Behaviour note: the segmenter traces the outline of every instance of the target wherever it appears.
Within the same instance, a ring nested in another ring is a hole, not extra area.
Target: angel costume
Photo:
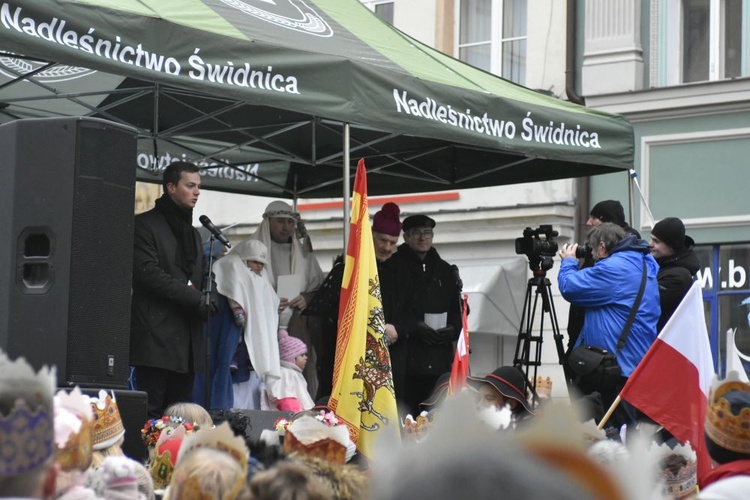
[[[263,263],[267,252],[262,243],[254,240],[245,240],[237,245],[226,255],[215,263],[214,270],[218,292],[240,305],[245,310],[244,340],[254,372],[263,384],[271,388],[280,378],[280,367],[277,334],[279,299],[269,282],[263,275],[264,271],[259,275],[247,268],[247,261],[251,260]],[[256,378],[252,377],[249,381],[234,385],[234,404],[235,408],[260,409],[260,387]]]

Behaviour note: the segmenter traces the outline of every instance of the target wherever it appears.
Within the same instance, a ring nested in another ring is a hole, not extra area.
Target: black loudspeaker
[[[108,393],[113,392],[123,423],[125,429],[124,442],[122,446],[123,452],[129,457],[141,463],[147,458],[147,453],[146,448],[142,441],[140,431],[148,420],[147,407],[147,393],[142,391],[118,390],[108,391]],[[82,389],[83,394],[93,397],[98,397],[98,389]]]
[[[280,418],[291,420],[291,418],[294,414],[293,412],[273,411],[251,410],[237,410],[240,411],[250,419],[250,424],[246,430],[246,436],[254,440],[258,440],[263,430],[273,430],[275,421]]]
[[[135,174],[137,141],[135,130],[102,120],[79,118],[21,119],[0,126],[0,213],[3,218],[0,230],[0,348],[14,358],[23,356],[37,369],[45,364],[57,366],[58,385],[126,388],[128,369],[130,301],[132,273]]]

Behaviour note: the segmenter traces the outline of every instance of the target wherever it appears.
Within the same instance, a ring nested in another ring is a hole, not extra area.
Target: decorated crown
[[[664,493],[670,498],[680,499],[681,498],[692,498],[697,491],[697,463],[696,454],[688,444],[686,445],[681,445],[671,448],[665,444],[658,446],[655,451],[660,458],[661,470],[661,475],[664,480]]]
[[[2,448],[0,455],[0,476],[11,476],[25,473],[34,470],[47,461],[54,451],[53,405],[52,401],[56,383],[56,368],[44,366],[37,373],[22,357],[12,361],[0,351],[0,400],[13,403],[7,413],[0,412],[0,441]]]
[[[75,470],[86,471],[92,462],[93,418],[91,405],[88,397],[82,394],[80,388],[76,387],[69,393],[61,389],[54,397],[54,407],[55,413],[54,420],[56,451],[56,461],[64,472]]]
[[[741,458],[750,458],[750,384],[740,381],[737,372],[732,371],[728,374],[726,379],[722,381],[715,378],[710,389],[704,429],[706,435],[709,439],[709,451],[714,459],[723,463],[730,460],[722,460],[713,455],[718,453],[729,455],[731,460]]]
[[[180,417],[176,416],[164,416],[160,418],[150,419],[146,422],[141,430],[141,437],[144,445],[150,447],[155,446],[161,434],[164,429],[169,429],[173,430],[182,424],[188,434],[201,428],[197,424],[187,423]]]
[[[90,398],[91,405],[94,415],[93,450],[103,450],[115,444],[124,435],[125,431],[117,404],[113,393],[109,394],[104,390],[100,390],[97,398]]]
[[[536,377],[535,388],[538,396],[543,399],[548,399],[551,397],[552,385],[552,381],[550,377],[543,377],[540,375]]]
[[[433,424],[434,417],[435,413],[430,413],[423,411],[417,416],[416,420],[410,413],[406,416],[402,424],[404,438],[413,441],[418,442],[425,438]]]
[[[162,430],[155,445],[155,454],[149,465],[149,469],[156,489],[163,489],[168,486],[172,476],[173,471],[177,461],[182,444],[187,432],[186,428],[182,425],[172,428],[168,427]]]
[[[288,453],[296,452],[317,457],[335,463],[345,464],[347,457],[347,448],[353,448],[347,427],[343,425],[329,425],[313,417],[305,415],[292,422],[287,428],[284,443],[284,450]]]
[[[224,422],[213,428],[204,430],[190,434],[183,442],[178,460],[178,464],[185,457],[189,455],[192,450],[203,447],[212,448],[226,453],[233,457],[242,467],[243,470],[246,474],[248,465],[248,450],[244,440],[240,436],[236,436],[233,432],[228,422]]]

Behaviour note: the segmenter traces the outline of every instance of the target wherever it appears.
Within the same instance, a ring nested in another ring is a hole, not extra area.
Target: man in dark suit
[[[186,162],[174,162],[167,167],[163,175],[163,195],[155,202],[155,208],[136,217],[135,224],[131,321],[130,362],[135,368],[137,388],[148,393],[148,413],[151,418],[161,417],[166,407],[173,403],[191,400],[194,373],[200,369],[203,358],[201,336],[201,320],[208,315],[208,306],[204,305],[202,290],[204,276],[200,235],[192,225],[192,212],[199,197],[201,182],[197,166]]]

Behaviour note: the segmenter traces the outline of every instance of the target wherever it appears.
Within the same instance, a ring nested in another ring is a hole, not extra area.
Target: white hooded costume
[[[246,317],[244,333],[244,338],[253,369],[266,386],[271,387],[277,382],[280,376],[280,362],[277,336],[279,299],[268,280],[262,276],[266,269],[259,275],[247,268],[247,261],[267,262],[267,250],[261,241],[254,240],[245,240],[234,247],[227,255],[216,261],[213,268],[218,292],[236,302],[244,309]],[[236,401],[234,406],[241,407],[245,406]],[[234,396],[238,396],[236,387]]]

